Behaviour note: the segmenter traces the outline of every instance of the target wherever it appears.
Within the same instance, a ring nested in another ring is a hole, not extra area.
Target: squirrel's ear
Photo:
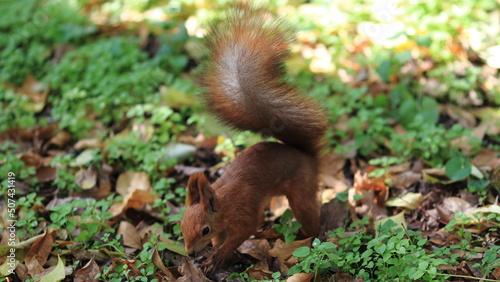
[[[211,187],[210,184],[205,176],[205,175],[200,173],[198,179],[198,186],[201,203],[202,206],[204,210],[210,213],[214,213],[218,211],[218,206],[216,197],[215,193]]]
[[[200,192],[198,184],[200,178],[205,178],[205,176],[201,173],[196,173],[192,175],[191,175],[188,181],[188,185],[187,186],[188,190],[187,205],[190,206],[194,204],[200,203]]]

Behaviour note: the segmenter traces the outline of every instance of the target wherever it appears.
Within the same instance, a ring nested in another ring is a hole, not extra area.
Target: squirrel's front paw
[[[203,262],[200,266],[201,270],[208,276],[212,276],[216,273],[215,272],[219,270],[224,266],[224,261],[225,263],[224,257],[219,254],[217,253],[219,252],[215,252],[213,255]]]

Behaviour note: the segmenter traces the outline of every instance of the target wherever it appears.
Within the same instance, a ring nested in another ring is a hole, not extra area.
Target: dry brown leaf
[[[260,281],[264,280],[268,280],[270,279],[273,272],[269,271],[267,263],[264,262],[266,261],[260,261],[253,267],[245,271],[249,276],[252,280],[253,279]]]
[[[304,273],[297,273],[289,277],[286,281],[289,282],[308,282],[312,280],[313,276],[312,274]]]
[[[163,226],[159,225],[145,225],[137,230],[138,233],[141,238],[144,238],[145,234],[149,232],[153,234],[155,234],[155,236],[159,236],[161,238],[160,241],[161,241],[168,238],[163,238]]]
[[[99,199],[105,198],[111,194],[111,185],[110,176],[113,171],[112,167],[104,163],[99,171],[98,177],[99,183],[98,191],[95,192],[93,196],[94,198]]]
[[[417,173],[411,170],[409,170],[398,174],[392,175],[391,176],[391,180],[393,181],[393,185],[397,188],[404,189],[409,187],[413,185],[423,178],[421,173]]]
[[[322,158],[320,168],[321,166],[321,173],[325,173],[331,175],[335,175],[342,171],[346,161],[345,157],[341,155],[330,153]]]
[[[345,177],[342,168],[344,167],[346,160],[344,156],[339,155],[331,153],[321,159],[323,160],[320,165],[320,178],[324,186],[334,189],[334,193],[339,193],[344,191],[348,189],[348,187],[345,183]],[[327,202],[333,198],[331,194],[322,193],[322,203]]]
[[[101,148],[102,146],[102,142],[101,144],[100,140],[95,138],[96,139],[83,139],[76,142],[73,146],[76,150],[81,150],[91,148]]]
[[[183,275],[177,279],[177,282],[186,282],[209,281],[211,280],[207,279],[200,269],[194,266],[194,265],[188,258],[184,257],[182,260],[182,267],[181,265],[179,272]]]
[[[157,247],[155,247],[154,252],[152,257],[152,261],[155,266],[161,271],[163,272],[163,273],[166,277],[168,281],[175,281],[176,279],[173,274],[172,274],[168,268],[166,268],[159,254]]]
[[[480,168],[483,167],[488,167],[494,170],[500,167],[500,157],[497,156],[496,151],[488,149],[482,149],[477,155],[471,162],[476,166]]]
[[[4,85],[8,88],[14,89],[15,92],[22,94],[28,97],[33,102],[25,106],[26,110],[33,112],[40,112],[44,108],[48,94],[49,94],[49,90],[46,85],[36,80],[31,73],[26,75],[26,78],[22,86],[18,88],[16,88],[6,83]]]
[[[141,242],[141,238],[138,233],[135,227],[130,223],[126,221],[121,221],[119,225],[118,232],[118,234],[121,234],[123,238],[123,245],[131,247],[139,250],[143,250],[143,246]]]
[[[387,169],[387,171],[389,174],[393,174],[402,173],[407,171],[411,169],[410,168],[411,164],[409,162],[406,162],[396,165],[389,166]]]
[[[35,176],[40,183],[50,182],[56,178],[56,168],[50,166],[50,160],[53,158],[42,158],[39,154],[33,153],[27,153],[29,154],[24,154],[19,158],[24,162],[26,166],[31,166],[35,167],[36,171]]]
[[[487,107],[483,108],[474,109],[473,114],[478,117],[483,121],[481,122],[486,124],[488,129],[486,133],[489,135],[496,135],[500,134],[500,110],[497,108],[490,108]]]
[[[57,132],[55,136],[54,136],[49,140],[48,144],[54,145],[60,148],[62,148],[66,146],[69,142],[71,139],[71,134],[63,130],[61,130]]]
[[[285,273],[289,268],[285,262],[290,258],[295,250],[300,247],[305,246],[311,247],[312,238],[308,238],[303,240],[293,242],[288,244],[284,243],[280,238],[275,243],[274,247],[269,251],[269,255],[273,257],[277,257],[279,264],[281,273]]]
[[[101,273],[101,270],[97,263],[96,263],[94,259],[90,259],[88,263],[82,268],[75,272],[74,282],[98,281],[100,280],[96,279],[95,278],[96,275]]]
[[[41,237],[36,241],[32,244],[30,249],[26,255],[25,259],[25,263],[27,268],[28,273],[33,277],[40,273],[44,271],[43,266],[46,262],[52,249],[56,230],[51,232],[46,231],[43,237]]]
[[[43,159],[39,154],[35,153],[25,153],[27,154],[22,154],[20,158],[24,163],[27,166],[32,166],[36,168],[42,167],[44,163],[43,160]]]
[[[115,272],[114,269],[119,263],[124,264],[128,266],[128,269],[130,269],[129,276],[130,277],[135,277],[141,275],[142,275],[140,271],[135,265],[136,260],[130,260],[118,258],[114,258],[110,267],[109,273]]]
[[[463,212],[467,214],[471,213],[474,209],[468,202],[460,198],[456,197],[449,197],[444,199],[442,204],[436,206],[439,216],[443,221],[447,223],[454,219],[454,213],[459,212]]]
[[[119,175],[116,186],[116,191],[121,195],[125,197],[131,193],[135,190],[143,190],[147,191],[151,189],[151,185],[149,177],[146,172],[127,171]]]
[[[346,204],[341,202],[336,198],[321,206],[321,215],[320,219],[322,230],[333,230],[340,227],[344,226],[345,219],[348,217],[349,210]]]
[[[467,111],[460,107],[448,104],[443,104],[445,105],[440,105],[440,112],[444,112],[447,114],[453,119],[457,121],[464,127],[467,128],[472,128],[476,126],[476,119],[474,115],[468,111]]]
[[[333,198],[335,194],[343,192],[348,189],[348,186],[345,181],[343,181],[335,177],[327,175],[321,175],[320,177],[323,184],[325,186],[332,189],[325,189],[322,194],[322,203],[327,202]]]
[[[386,203],[386,206],[391,207],[400,207],[411,210],[417,209],[422,203],[425,199],[424,195],[421,194],[421,193],[417,193],[409,192],[401,196],[395,197],[390,198]]]
[[[29,274],[26,265],[23,263],[19,263],[16,268],[15,270],[16,274],[21,280],[21,281],[25,281],[32,278]]]
[[[273,220],[282,215],[286,210],[290,208],[287,198],[284,196],[276,196],[278,197],[274,197],[271,199],[269,207],[272,212],[272,216],[268,219]]]
[[[490,279],[493,279],[500,280],[500,266],[498,266],[492,273]]]
[[[106,164],[102,164],[101,168],[97,172],[97,185],[92,188],[87,190],[77,191],[72,191],[71,194],[73,196],[84,197],[88,197],[93,198],[99,200],[105,198],[111,194],[111,186],[110,175],[113,171],[112,167]]]
[[[35,177],[37,177],[38,182],[41,183],[50,182],[56,179],[57,173],[56,175],[57,169],[54,167],[42,167],[36,170]]]
[[[100,263],[105,262],[107,262],[112,258],[116,257],[118,255],[114,254],[112,255],[107,249],[93,250],[74,249],[70,249],[70,251],[76,259],[80,260],[87,259],[93,259]]]
[[[132,208],[137,209],[141,208],[148,204],[153,204],[157,197],[152,195],[151,192],[142,190],[136,190],[124,197],[123,201],[117,202],[110,207],[109,211],[113,216],[117,217],[122,215],[128,208]]]
[[[238,247],[238,251],[244,254],[246,254],[250,255],[260,261],[265,260],[268,258],[270,247],[268,240],[262,239],[251,239],[247,240],[242,244]]]
[[[369,216],[376,220],[387,216],[387,211],[385,206],[388,196],[388,187],[382,180],[371,177],[368,177],[367,173],[362,174],[360,171],[357,171],[354,177],[354,182],[353,189],[350,189],[348,193],[348,202],[358,215],[364,216]],[[355,200],[355,195],[360,195],[364,197],[359,200]]]
[[[97,183],[97,171],[91,166],[90,166],[86,168],[88,169],[80,168],[80,169],[75,175],[75,183],[80,187],[85,190],[87,190],[91,189],[95,187]]]

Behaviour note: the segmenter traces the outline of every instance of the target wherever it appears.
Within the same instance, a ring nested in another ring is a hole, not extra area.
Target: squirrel
[[[314,101],[298,92],[294,86],[285,80],[284,60],[289,52],[289,46],[294,40],[294,31],[283,18],[272,18],[269,12],[253,5],[240,3],[233,7],[226,19],[210,24],[206,40],[210,52],[207,61],[203,63],[198,78],[203,90],[202,97],[210,112],[228,126],[241,130],[249,130],[267,137],[273,137],[282,142],[260,142],[239,153],[220,178],[211,185],[203,173],[197,173],[190,176],[187,187],[187,208],[181,221],[181,229],[187,253],[191,256],[202,250],[211,242],[216,251],[206,263],[213,269],[226,265],[228,258],[234,250],[253,234],[264,220],[264,210],[273,196],[286,195],[294,216],[302,225],[302,233],[307,236],[317,236],[320,228],[320,207],[317,195],[318,189],[318,170],[320,155],[325,146],[323,141],[327,125],[324,110]]]

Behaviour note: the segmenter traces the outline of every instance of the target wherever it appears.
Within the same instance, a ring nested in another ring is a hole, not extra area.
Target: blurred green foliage
[[[53,158],[51,165],[57,168],[56,179],[47,184],[63,195],[82,188],[74,182],[78,169],[111,165],[118,171],[131,170],[148,172],[159,198],[182,205],[186,194],[183,188],[173,186],[175,180],[165,177],[168,168],[193,156],[193,147],[174,146],[181,134],[194,135],[196,131],[220,132],[209,120],[196,98],[198,90],[194,77],[197,66],[207,53],[202,43],[203,27],[207,21],[221,15],[224,5],[233,1],[157,0],[7,0],[0,3],[0,133],[8,130],[27,129],[53,124],[70,133],[72,144],[81,139],[98,139],[103,144],[91,149],[67,149],[67,154]],[[491,65],[492,48],[500,45],[495,18],[499,6],[496,0],[419,1],[406,0],[394,5],[388,1],[275,0],[267,3],[273,13],[286,16],[297,29],[299,40],[294,45],[287,65],[291,81],[327,108],[331,127],[327,136],[331,150],[344,155],[369,160],[388,160],[394,155],[393,164],[422,159],[426,167],[435,168],[445,167],[451,178],[468,179],[468,190],[484,196],[494,181],[474,176],[469,160],[482,148],[499,149],[498,137],[490,136],[484,139],[473,138],[472,129],[444,114],[442,106],[453,105],[469,110],[479,107],[497,108],[500,104],[500,89],[486,86],[498,70]],[[85,247],[110,247],[123,252],[119,237],[109,235],[117,230],[100,223],[81,223],[67,218],[88,205],[82,201],[51,209],[48,216],[54,227],[74,230],[78,224],[84,232],[74,238],[81,242],[89,241],[98,233],[107,232],[101,242],[89,242]],[[0,172],[17,171],[19,180],[33,185],[32,189],[37,190],[34,167],[26,165],[17,154],[23,150],[11,142],[0,143]],[[24,228],[22,236],[37,235],[39,223],[45,219],[32,208],[43,201],[33,193],[20,197],[20,227]],[[233,159],[237,149],[257,142],[260,137],[244,132],[231,135],[217,147],[226,153],[224,160]],[[170,232],[167,237],[180,241],[179,214],[172,214],[173,208],[158,199],[154,205]],[[109,218],[108,207],[119,198],[110,198],[90,203],[100,208],[83,211],[84,219]],[[25,83],[30,76],[35,77],[37,91],[48,90],[48,97],[36,102],[27,90],[34,87]],[[403,262],[412,260],[413,254],[424,250],[407,243]],[[287,230],[288,218],[284,217],[278,228],[291,239],[297,226]],[[137,257],[145,263],[152,260],[149,246]],[[321,256],[333,246],[317,246],[309,252]],[[314,260],[302,260],[301,268],[320,267]],[[108,273],[106,268],[103,277],[121,280],[121,274]],[[148,267],[141,280],[152,278],[152,269]],[[372,240],[364,232],[359,240]],[[388,161],[378,173],[384,174],[388,165]],[[467,147],[456,140],[466,138]],[[342,251],[338,255],[361,255]]]

